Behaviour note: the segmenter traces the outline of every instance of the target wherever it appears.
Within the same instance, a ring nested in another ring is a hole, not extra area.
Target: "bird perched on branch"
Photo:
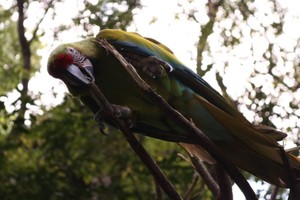
[[[283,152],[277,141],[283,139],[286,135],[270,127],[264,126],[255,126],[249,122],[214,89],[209,84],[179,61],[168,47],[153,39],[143,37],[136,33],[107,29],[102,31],[95,37],[91,37],[81,41],[58,46],[51,54],[48,61],[48,71],[50,75],[63,81],[74,96],[78,96],[97,116],[107,122],[112,123],[108,118],[101,113],[101,107],[87,88],[87,83],[93,80],[112,104],[116,114],[127,122],[133,132],[168,141],[177,142],[193,156],[211,163],[215,162],[208,152],[198,144],[199,138],[186,132],[179,124],[175,122],[153,102],[147,97],[118,60],[98,43],[97,40],[104,39],[117,49],[126,60],[133,65],[141,77],[160,95],[173,107],[202,130],[223,154],[229,160],[236,166],[247,171],[264,180],[281,187],[289,187],[299,178],[300,162],[298,158],[288,153]],[[288,161],[288,166],[284,160]]]

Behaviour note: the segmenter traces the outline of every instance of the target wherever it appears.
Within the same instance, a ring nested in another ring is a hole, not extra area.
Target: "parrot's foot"
[[[116,116],[117,117],[123,120],[124,120],[125,123],[131,128],[133,127],[133,123],[132,118],[133,117],[132,110],[126,106],[123,106],[112,104],[113,110],[114,108],[114,113]]]
[[[142,69],[146,74],[152,78],[158,78],[162,77],[166,74],[166,70],[168,71],[172,71],[172,67],[167,63],[161,60],[154,56],[151,56],[144,58],[140,61],[143,62]]]
[[[135,54],[128,52],[122,52],[122,54],[126,60],[130,63],[136,68],[142,69],[142,71],[152,78],[158,78],[163,77],[166,73],[167,72],[171,72],[173,69],[173,67],[166,62],[154,56],[150,56],[146,57],[141,55]]]
[[[133,113],[131,109],[125,106],[115,105],[116,104],[111,104],[112,107],[114,111],[113,111],[115,116],[123,120],[129,127],[130,128],[132,128],[134,124],[133,121]],[[104,134],[105,135],[107,135],[104,130],[105,128],[104,119],[108,119],[101,108],[95,115],[94,118],[100,130],[100,132]]]
[[[104,115],[102,109],[101,109],[95,113],[94,118],[99,128],[101,133],[105,135],[107,135],[107,133],[105,133],[104,128],[105,130],[104,119]]]

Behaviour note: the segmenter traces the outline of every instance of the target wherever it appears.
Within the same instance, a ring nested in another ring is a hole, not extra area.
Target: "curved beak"
[[[66,77],[64,81],[68,82],[66,83],[75,86],[80,86],[87,85],[92,82],[94,82],[95,78],[93,74],[93,67],[92,65],[88,65],[83,67],[79,67],[74,64],[70,64],[72,65],[67,66],[65,76]]]

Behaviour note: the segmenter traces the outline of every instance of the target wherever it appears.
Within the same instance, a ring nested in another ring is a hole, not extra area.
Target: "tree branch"
[[[94,82],[91,82],[88,86],[91,94],[93,95],[94,99],[98,101],[97,104],[100,105],[103,110],[104,114],[108,116],[115,124],[121,131],[130,145],[131,147],[143,162],[157,181],[168,196],[173,200],[182,200],[182,198],[177,192],[174,187],[154,161],[151,157],[143,147],[137,140],[125,122],[114,114],[114,110],[113,108],[101,91],[98,87]]]
[[[196,158],[191,156],[191,160],[196,170],[202,178],[205,183],[209,189],[213,194],[216,198],[218,198],[220,194],[220,188],[216,181],[213,178],[210,173],[207,169],[205,165],[200,161]]]
[[[214,166],[216,174],[216,179],[220,189],[220,194],[219,192],[218,200],[222,200],[226,199],[227,200],[231,200],[233,199],[232,190],[232,186],[230,177],[228,175],[221,165],[218,163],[217,162]]]
[[[257,200],[256,196],[249,184],[243,176],[239,171],[230,161],[226,159],[222,152],[220,152],[217,148],[206,135],[195,126],[179,112],[175,110],[159,95],[140,77],[133,66],[127,62],[121,54],[111,45],[107,41],[102,39],[103,40],[97,40],[95,41],[104,48],[115,56],[123,66],[132,77],[139,87],[144,91],[145,95],[150,99],[166,113],[188,133],[192,135],[197,138],[197,143],[201,146],[221,165],[240,188],[248,200]]]
[[[19,125],[23,126],[25,121],[24,117],[26,110],[26,105],[28,101],[28,88],[29,76],[31,68],[31,56],[30,45],[26,37],[25,38],[24,15],[24,0],[17,0],[18,15],[18,19],[17,26],[19,42],[21,47],[22,59],[23,60],[22,67],[22,72],[21,82],[23,87],[20,91],[20,97],[21,103],[17,119],[16,118],[15,122],[19,122],[14,125],[16,126],[20,126]]]
[[[276,200],[276,197],[278,193],[279,189],[278,185],[277,187],[276,185],[272,192],[270,199],[271,200]]]
[[[193,191],[196,186],[196,184],[199,178],[199,175],[197,174],[195,174],[195,177],[185,196],[184,200],[191,200],[192,191]]]
[[[217,12],[220,5],[221,6],[223,4],[224,0],[220,0],[217,2],[210,0],[209,0],[207,4],[208,9],[208,13],[209,21],[203,26],[201,26],[201,32],[197,46],[197,59],[196,57],[197,63],[197,73],[201,76],[203,76],[211,69],[212,65],[206,66],[208,67],[204,70],[201,69],[202,63],[202,58],[203,60],[202,54],[207,44],[208,37],[212,34]]]
[[[39,29],[40,24],[41,24],[45,17],[49,9],[52,7],[53,3],[54,0],[51,0],[51,1],[47,3],[47,8],[46,6],[45,11],[42,18],[39,20],[33,32],[32,33],[32,37],[28,42],[30,45],[32,42],[36,37],[37,32]]]
[[[162,191],[160,185],[156,179],[154,178],[155,189],[157,197],[156,196],[156,200],[162,200]]]
[[[27,70],[30,70],[31,65],[30,60],[31,53],[30,48],[28,41],[25,36],[24,17],[24,1],[22,0],[17,0],[18,14],[19,14],[18,19],[18,30],[19,42],[21,47],[23,59],[23,68]]]

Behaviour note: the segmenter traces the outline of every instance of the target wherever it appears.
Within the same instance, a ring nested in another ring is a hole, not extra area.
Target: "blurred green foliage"
[[[8,137],[1,135],[0,186],[0,199],[7,199],[154,199],[156,195],[154,181],[148,171],[131,149],[121,133],[108,126],[108,136],[101,135],[90,111],[76,99],[67,96],[66,101],[37,119],[35,124],[30,129],[30,134],[11,135]],[[181,194],[185,193],[194,176],[194,171],[187,162],[176,154],[181,151],[177,144],[141,137],[140,142],[144,145],[176,187]]]

